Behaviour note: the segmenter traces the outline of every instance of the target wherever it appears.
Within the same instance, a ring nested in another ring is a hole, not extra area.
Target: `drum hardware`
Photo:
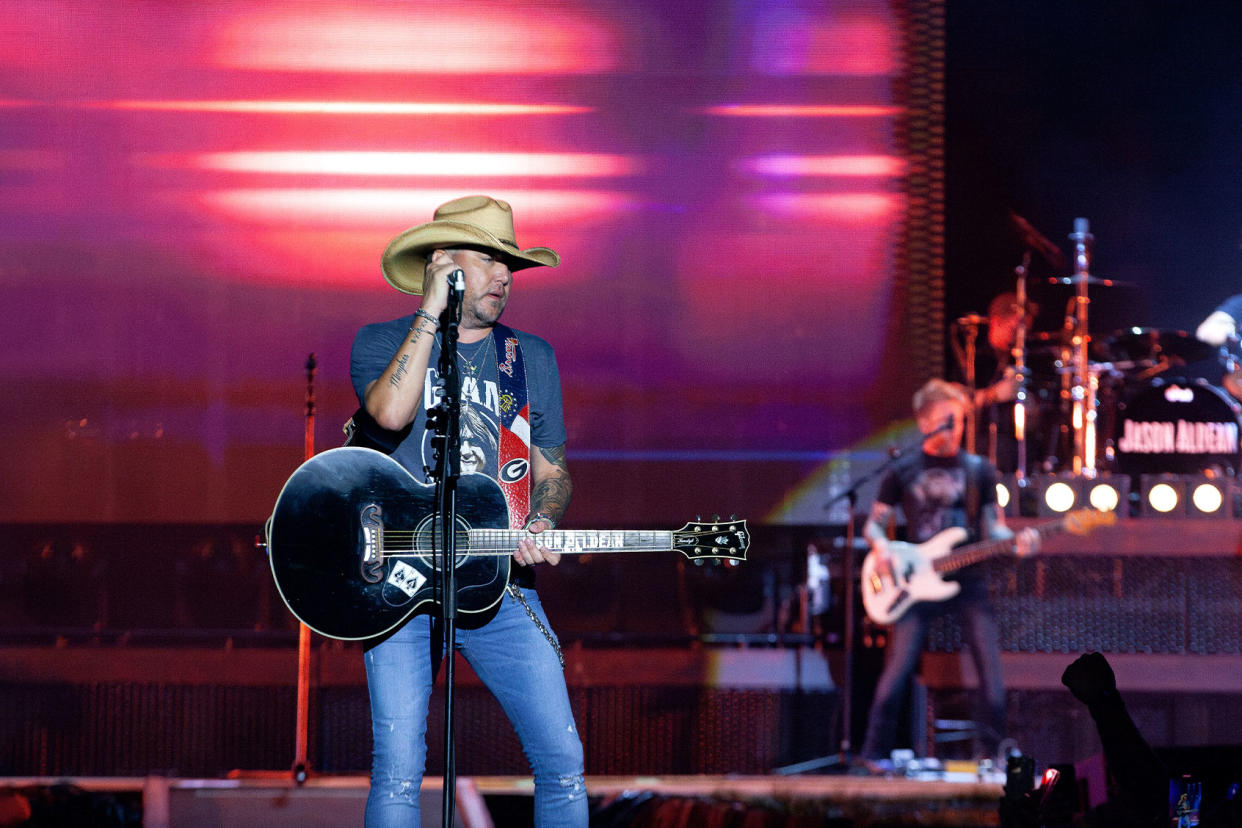
[[[1144,474],[1199,474],[1209,469],[1217,469],[1229,476],[1242,469],[1242,405],[1222,390],[1203,380],[1188,381],[1156,379],[1132,392],[1117,406],[1118,418],[1117,429],[1109,437],[1115,452],[1117,470],[1135,479]]]
[[[1130,327],[1116,332],[1105,341],[1105,350],[1112,359],[1126,359],[1144,363],[1148,367],[1154,367],[1163,363],[1171,365],[1183,365],[1220,358],[1216,347],[1200,341],[1187,331],[1140,327]]]
[[[1090,267],[1091,248],[1094,237],[1090,232],[1088,219],[1079,217],[1074,219],[1074,232],[1068,236],[1075,246],[1074,272],[1067,283],[1075,285],[1075,295],[1069,304],[1073,314],[1067,312],[1065,327],[1068,334],[1069,351],[1066,363],[1072,370],[1066,375],[1063,398],[1070,411],[1070,426],[1072,430],[1073,446],[1071,471],[1092,477],[1096,472],[1096,394],[1099,377],[1092,377],[1089,368],[1089,348],[1091,340],[1088,323],[1088,287],[1092,282]]]
[[[1085,284],[1106,287],[1115,287],[1130,286],[1128,282],[1087,275],[1082,276],[1052,277],[1048,280],[1050,284],[1071,285]],[[1070,238],[1075,237],[1071,234]]]
[[[952,336],[952,343],[963,371],[965,384],[973,401],[977,385],[976,371],[977,341],[980,326],[987,323],[987,318],[973,313],[959,318],[954,325],[960,329],[964,343],[959,344],[957,335]],[[974,453],[976,446],[976,413],[974,404],[966,408],[964,431],[967,452]]]
[[[1035,251],[1056,271],[1063,271],[1066,264],[1064,256],[1060,248],[1049,240],[1024,218],[1014,212],[1010,211],[1008,216],[1011,224],[1027,248],[1028,252]]]
[[[1013,356],[1018,384],[1013,413],[1016,450],[1015,477],[1018,485],[1022,486],[1026,474],[1027,458],[1026,428],[1029,400],[1027,367],[1026,363],[1027,311],[1028,306],[1026,284],[1031,255],[1029,247],[1024,253],[1021,263],[1016,268],[1015,302],[1021,314],[1016,328]],[[1026,232],[1028,245],[1033,243],[1045,245],[1044,252],[1048,256],[1047,247],[1052,245],[1031,226],[1015,213],[1011,213],[1011,217],[1019,227]],[[994,424],[990,430],[990,461],[996,466],[998,437],[996,428]],[[1052,246],[1058,256],[1060,251]]]
[[[1227,338],[1226,342],[1219,347],[1218,358],[1225,371],[1222,381],[1222,385],[1234,398],[1242,400],[1242,365],[1235,353],[1239,344],[1239,337],[1234,334]]]
[[[1238,370],[1234,370],[1224,376],[1223,383],[1225,389],[1234,397],[1238,399],[1242,399],[1242,371]]]

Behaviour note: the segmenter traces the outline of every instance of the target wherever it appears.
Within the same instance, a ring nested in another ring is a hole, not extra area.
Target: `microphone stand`
[[[854,679],[855,602],[854,565],[856,534],[855,522],[858,493],[862,486],[889,470],[901,456],[922,446],[924,440],[932,435],[951,428],[954,424],[951,420],[927,434],[923,434],[901,446],[894,446],[889,449],[888,456],[883,462],[853,479],[847,487],[829,500],[824,507],[826,511],[844,497],[848,503],[848,519],[846,525],[846,551],[843,562],[844,600],[844,658],[841,712],[841,736],[839,752],[798,763],[773,769],[774,774],[793,775],[837,765],[848,765],[852,758],[851,730],[852,726],[852,699]]]
[[[298,656],[298,671],[296,705],[295,754],[292,772],[295,783],[300,786],[306,782],[309,771],[308,748],[309,712],[309,699],[311,675],[311,630],[305,623],[299,623]],[[313,352],[308,355],[305,366],[307,383],[305,403],[304,460],[310,460],[314,455],[314,429],[315,407],[314,382],[317,363]]]
[[[438,584],[446,661],[445,669],[444,756],[442,822],[443,828],[451,828],[453,821],[456,782],[454,725],[455,645],[457,609],[457,590],[455,569],[456,551],[457,485],[460,474],[460,444],[461,380],[457,364],[458,332],[464,288],[464,275],[458,268],[450,276],[449,302],[440,318],[441,348],[438,366],[442,396],[436,407],[439,411],[432,417],[436,467],[431,473],[436,482],[437,510],[433,525],[433,570],[440,575]],[[438,531],[442,543],[434,544]]]

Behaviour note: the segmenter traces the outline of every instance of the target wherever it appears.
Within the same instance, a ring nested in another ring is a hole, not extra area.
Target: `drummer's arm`
[[[1215,346],[1223,345],[1228,339],[1237,335],[1237,320],[1242,317],[1242,294],[1236,294],[1221,302],[1214,312],[1201,323],[1196,331],[1196,336],[1199,340]]]
[[[1004,376],[995,383],[985,388],[976,390],[974,396],[975,408],[982,408],[987,406],[1011,401],[1016,399],[1020,384],[1016,370],[1011,366],[1005,370]]]
[[[1198,327],[1196,331],[1196,338],[1213,346],[1223,345],[1231,337],[1237,334],[1235,319],[1227,313],[1221,310],[1216,310],[1205,319]]]

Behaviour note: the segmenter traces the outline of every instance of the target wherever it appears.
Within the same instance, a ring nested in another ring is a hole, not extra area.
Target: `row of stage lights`
[[[1236,486],[1233,478],[1209,472],[1195,475],[1145,474],[1140,476],[1137,497],[1131,497],[1132,478],[1127,475],[1102,474],[1092,477],[1068,474],[1037,474],[1020,482],[1012,475],[1003,476],[997,487],[997,502],[1007,516],[1047,517],[1061,515],[1076,509],[1088,508],[1115,513],[1120,517],[1193,517],[1229,519],[1234,517],[1234,497]]]

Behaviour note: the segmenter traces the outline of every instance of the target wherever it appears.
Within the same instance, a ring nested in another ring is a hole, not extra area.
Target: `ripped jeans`
[[[519,602],[506,592],[495,617],[479,629],[456,629],[456,646],[504,709],[518,736],[534,775],[535,825],[541,828],[584,828],[588,822],[588,804],[585,786],[583,748],[575,726],[563,672],[556,651]],[[419,614],[384,642],[366,651],[364,656],[370,697],[374,748],[370,791],[366,807],[367,827],[419,826],[419,792],[426,761],[426,724],[433,683],[444,649],[440,636],[432,633],[432,617]],[[528,604],[547,628],[551,629],[534,590],[523,590]],[[461,745],[458,753],[487,747]]]

